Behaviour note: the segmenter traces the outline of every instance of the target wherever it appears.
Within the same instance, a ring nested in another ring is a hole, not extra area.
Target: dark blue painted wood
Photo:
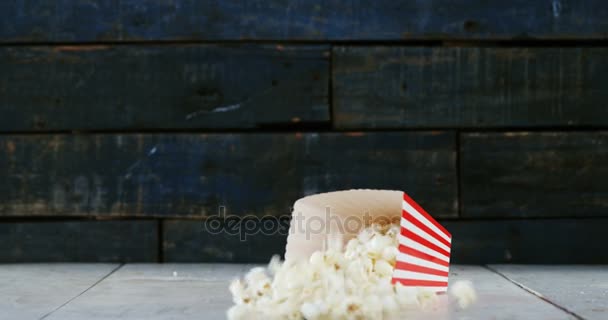
[[[234,220],[234,227],[220,231],[213,230],[205,229],[205,221],[195,220],[164,220],[163,225],[163,252],[164,262],[223,262],[246,263],[267,263],[273,255],[283,256],[289,229],[289,219],[249,219],[238,221]],[[263,228],[262,223],[267,223]]]
[[[329,122],[328,85],[329,52],[326,47],[237,45],[231,46],[199,45],[88,46],[0,47],[0,131],[144,129],[225,128],[255,128],[261,126],[281,126]]]
[[[512,263],[529,264],[608,264],[608,252],[605,248],[605,231],[608,227],[608,219],[564,219],[502,220],[498,219],[481,221],[472,220],[458,221],[443,221],[442,223],[452,234],[452,241],[451,262],[462,264]]]
[[[477,133],[463,134],[461,142],[461,186],[462,216],[467,217],[608,217],[608,133],[604,131],[592,132],[531,132]]]
[[[335,48],[333,60],[333,98],[334,122],[336,127],[352,129],[367,128],[400,128],[443,127],[447,128],[584,126],[608,126],[608,109],[605,105],[608,100],[608,49],[599,47],[565,48],[552,47],[516,48],[399,47],[391,46],[350,46]]]
[[[401,0],[363,1],[348,2],[337,0],[257,0],[253,1],[143,0],[96,0],[84,1],[62,0],[14,0],[0,2],[0,41],[9,42],[55,41],[70,42],[164,40],[236,40],[253,39],[302,40],[390,40],[431,38],[442,39],[460,39],[567,38],[605,38],[608,34],[608,4],[601,0],[580,1],[568,0],[516,0],[512,1],[450,0],[422,1]]]
[[[144,221],[122,220],[119,221],[64,221],[0,222],[0,262],[6,263],[25,262],[158,262],[158,221]]]
[[[569,219],[505,220],[499,219],[486,221],[472,220],[462,221],[450,220],[441,222],[452,233],[452,243],[451,262],[463,264],[511,263],[534,263],[538,264],[563,263],[608,263],[608,251],[604,250],[604,243],[597,240],[603,238],[608,224],[608,219]],[[209,232],[204,226],[205,222],[194,220],[171,220],[164,223],[163,234],[163,254],[166,262],[253,262],[266,263],[272,255],[283,255],[285,251],[286,237],[289,225],[271,224],[280,226],[275,229],[268,227],[263,228],[260,222],[248,222],[248,231],[235,232],[236,228],[225,229],[221,232]],[[241,241],[241,234],[247,234],[246,241]]]
[[[0,187],[0,216],[179,216],[202,217],[217,214],[221,205],[231,214],[281,215],[290,213],[293,202],[304,195],[350,188],[372,188],[405,190],[436,216],[455,216],[457,208],[456,194],[455,137],[452,133],[385,132],[381,133],[347,133],[325,134],[310,133],[240,134],[81,135],[0,135],[0,176],[6,177]]]

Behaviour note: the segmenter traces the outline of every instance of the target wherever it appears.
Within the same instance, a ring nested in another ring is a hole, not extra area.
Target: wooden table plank
[[[447,307],[440,308],[432,313],[425,313],[415,318],[420,320],[431,319],[494,319],[498,320],[517,319],[540,319],[538,320],[575,319],[572,316],[521,289],[495,273],[483,267],[477,266],[467,266],[453,265],[450,269],[450,285],[459,280],[471,280],[478,294],[478,301],[469,308],[462,310],[456,305],[456,301],[450,301]]]
[[[174,40],[366,40],[441,39],[523,39],[538,38],[561,39],[581,38],[605,39],[608,32],[608,8],[603,0],[571,1],[535,1],[518,0],[495,2],[476,0],[441,0],[429,1],[389,0],[346,2],[338,0],[312,0],[227,2],[218,0],[208,1],[180,0],[156,1],[127,0],[116,1],[94,0],[76,2],[69,0],[16,0],[0,2],[0,39],[6,42],[67,42]]]
[[[608,109],[604,106],[608,98],[608,83],[605,79],[608,69],[608,49],[597,47],[535,47],[521,48],[487,47],[338,46],[334,48],[333,66],[333,99],[335,126],[339,128],[355,129],[362,128],[439,128],[454,127],[463,128],[578,126],[608,126]]]
[[[603,265],[591,266],[573,265],[569,266],[557,265],[493,265],[492,268],[511,280],[533,291],[537,294],[587,320],[603,320],[608,318],[608,266]]]
[[[0,131],[99,130],[127,130],[206,128],[254,128],[266,126],[282,126],[329,122],[328,81],[329,49],[323,46],[225,45],[147,45],[143,46],[123,45],[88,45],[84,46],[34,46],[0,47],[0,114]]]
[[[118,267],[116,264],[0,264],[0,320],[37,320],[79,295]]]
[[[64,320],[77,319],[130,319],[134,320],[173,319],[187,320],[214,319],[221,319],[225,317],[225,312],[232,302],[228,287],[231,279],[243,274],[251,266],[235,264],[228,265],[216,264],[203,265],[199,264],[180,264],[144,265],[130,264],[125,266],[83,295],[79,297],[50,316],[47,320],[60,319]]]
[[[229,214],[243,215],[247,214],[280,216],[291,214],[291,206],[295,200],[309,194],[352,188],[371,188],[405,190],[434,216],[456,217],[458,205],[456,195],[456,140],[453,132],[296,133],[180,134],[94,134],[72,135],[0,135],[0,175],[7,177],[7,182],[0,184],[0,216],[115,216],[206,217],[218,214],[221,206]]]
[[[51,315],[48,319],[147,319],[223,319],[226,310],[232,303],[227,287],[230,279],[242,275],[251,266],[237,265],[205,264],[178,265],[127,265],[81,296]],[[479,301],[469,309],[459,310],[454,301],[448,301],[444,295],[438,306],[433,311],[421,313],[408,312],[408,319],[488,319],[573,319],[568,314],[518,287],[500,276],[481,267],[471,266],[452,266],[450,282],[462,279],[472,280],[477,288]],[[177,272],[177,276],[173,276],[173,272]]]
[[[158,258],[158,221],[137,221],[121,220],[119,221],[47,221],[25,222],[0,222],[0,262],[156,262]]]
[[[594,132],[516,132],[494,133],[470,133],[461,135],[461,176],[462,217],[515,217],[519,218],[538,217],[608,217],[608,131],[596,131]]]

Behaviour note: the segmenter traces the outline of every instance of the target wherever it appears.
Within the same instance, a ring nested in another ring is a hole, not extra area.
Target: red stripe
[[[423,223],[407,212],[407,211],[403,210],[403,218],[410,222],[425,232],[445,245],[451,248],[451,244],[446,240]]]
[[[442,260],[430,255],[412,248],[404,246],[405,245],[399,245],[399,251],[404,254],[409,255],[438,264],[444,266],[449,267],[449,262]]]
[[[449,276],[449,272],[434,269],[405,262],[399,261],[397,261],[395,266],[395,270],[399,269],[400,270],[410,271],[415,272],[440,276]]]
[[[439,281],[421,280],[403,279],[399,278],[393,278],[392,280],[392,284],[394,284],[398,282],[406,286],[420,286],[439,287],[447,287],[448,283],[446,282]]]
[[[443,255],[449,258],[450,254],[450,253],[434,244],[420,236],[405,228],[401,227],[401,235],[402,235],[422,245],[423,245],[432,250],[438,252]]]
[[[404,200],[407,202],[419,212],[429,221],[443,232],[450,238],[451,238],[451,234],[441,225],[433,218],[421,207],[411,198],[404,192],[403,194],[404,196]]]

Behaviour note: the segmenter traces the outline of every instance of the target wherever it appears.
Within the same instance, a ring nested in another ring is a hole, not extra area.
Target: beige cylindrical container
[[[295,202],[292,217],[287,243],[285,259],[296,261],[308,258],[313,252],[324,249],[327,238],[341,238],[344,243],[354,237],[364,228],[374,223],[384,224],[389,223],[398,223],[401,217],[403,197],[403,191],[363,189],[338,191],[313,195],[302,198]]]

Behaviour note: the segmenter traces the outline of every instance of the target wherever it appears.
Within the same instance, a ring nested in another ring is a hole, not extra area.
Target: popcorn
[[[230,320],[249,319],[300,319],[313,320],[336,319],[391,319],[404,318],[402,311],[409,308],[427,308],[437,304],[438,299],[436,294],[431,291],[391,283],[398,243],[399,225],[373,225],[364,229],[344,246],[341,238],[328,239],[325,246],[326,250],[314,252],[306,262],[281,262],[277,256],[273,257],[267,268],[253,268],[242,280],[237,279],[232,282],[229,289],[233,296],[234,306],[228,310],[227,315]],[[475,293],[469,285],[460,285],[454,287],[460,306],[466,306],[475,300]]]
[[[456,282],[451,286],[450,291],[451,296],[456,298],[460,307],[464,309],[476,301],[477,298],[476,293],[470,281],[465,281],[461,280]]]

